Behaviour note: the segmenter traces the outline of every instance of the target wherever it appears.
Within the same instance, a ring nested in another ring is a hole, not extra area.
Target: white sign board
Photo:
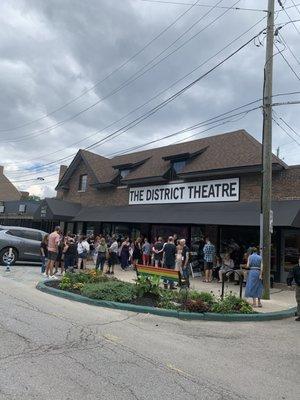
[[[239,201],[239,178],[234,178],[230,179],[226,179],[206,181],[191,182],[153,186],[131,188],[129,192],[129,205],[144,204],[160,204],[183,203],[208,202],[216,202]]]

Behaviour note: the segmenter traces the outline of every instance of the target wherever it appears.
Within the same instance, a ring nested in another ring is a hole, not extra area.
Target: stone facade
[[[111,187],[98,189],[90,185],[96,184],[96,182],[87,166],[82,161],[76,169],[69,182],[69,190],[58,190],[58,198],[68,201],[80,203],[84,206],[115,206],[128,205],[128,188],[124,187]],[[300,166],[294,166],[282,171],[273,173],[273,200],[291,200],[300,199]],[[240,175],[240,201],[260,201],[261,176],[255,172],[250,174]],[[84,192],[78,191],[80,175],[88,174],[88,189]],[[225,178],[225,176],[215,176],[202,180],[220,179]],[[237,173],[231,176],[226,176],[226,178],[239,176]]]

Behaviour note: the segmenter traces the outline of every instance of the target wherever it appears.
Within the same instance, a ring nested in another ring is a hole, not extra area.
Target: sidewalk
[[[255,310],[262,313],[280,311],[289,309],[296,306],[295,295],[295,291],[287,287],[281,288],[275,288],[271,289],[271,300],[262,300],[263,308],[256,308]],[[221,285],[215,281],[211,283],[206,283],[202,282],[202,278],[190,278],[191,289],[199,291],[213,292],[216,296],[220,296],[221,292]],[[132,270],[124,271],[118,266],[115,270],[115,275],[118,279],[129,282],[133,282],[136,278],[136,272]],[[239,296],[239,287],[231,283],[225,282],[225,293],[229,293],[231,291]],[[250,304],[251,303],[252,299],[249,299]],[[243,288],[243,294],[245,289]]]

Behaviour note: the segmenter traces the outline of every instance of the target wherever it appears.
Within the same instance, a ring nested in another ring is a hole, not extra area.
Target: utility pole
[[[268,15],[267,26],[266,49],[266,59],[264,71],[263,105],[263,156],[262,185],[261,208],[262,218],[261,216],[262,227],[261,231],[262,235],[261,241],[262,247],[263,275],[264,291],[264,299],[270,299],[270,284],[271,250],[271,227],[270,223],[272,192],[272,94],[273,72],[273,56],[274,34],[274,11],[275,7],[274,0],[268,0]]]
[[[280,155],[280,148],[278,145],[276,152],[276,155],[279,159]]]

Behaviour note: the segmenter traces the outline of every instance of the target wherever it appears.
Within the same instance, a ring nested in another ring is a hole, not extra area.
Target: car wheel
[[[9,255],[9,248],[4,248],[0,253],[0,259],[1,265],[7,265],[9,262],[10,260],[10,265],[14,265],[16,263],[18,256],[18,254],[16,250],[14,249],[12,249],[11,258]]]

